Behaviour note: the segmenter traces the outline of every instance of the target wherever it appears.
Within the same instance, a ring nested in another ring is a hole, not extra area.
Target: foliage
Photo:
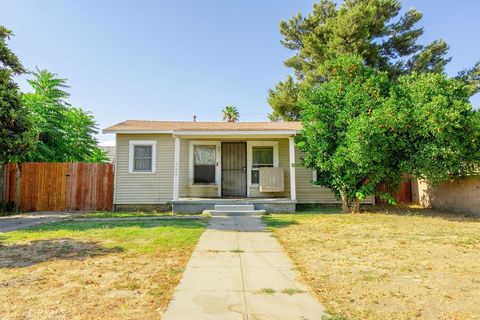
[[[416,26],[422,17],[421,13],[414,9],[410,9],[400,16],[401,5],[399,0],[346,0],[338,7],[333,0],[322,0],[313,5],[313,11],[305,16],[298,14],[287,21],[280,21],[280,33],[284,36],[280,44],[296,53],[285,61],[285,65],[294,71],[296,81],[289,77],[285,82],[279,82],[269,93],[268,101],[272,108],[271,120],[296,120],[299,116],[295,100],[298,92],[302,86],[311,86],[322,82],[326,79],[321,67],[325,62],[340,55],[359,55],[367,65],[387,72],[389,78],[394,79],[403,74],[414,72],[443,72],[445,66],[451,59],[446,57],[448,46],[444,40],[437,40],[425,46],[417,43],[419,38],[423,33],[423,29]]]
[[[395,141],[401,141],[400,138],[408,143],[401,151],[405,159],[402,170],[412,174],[416,177],[427,180],[430,184],[434,185],[455,176],[463,176],[478,173],[480,161],[480,113],[473,109],[469,100],[471,87],[463,81],[448,78],[443,74],[414,74],[401,77],[395,94],[391,96],[385,106],[384,113],[396,114],[389,123],[389,130],[394,132]],[[393,156],[403,156],[399,154]]]
[[[386,99],[392,85],[386,74],[365,66],[359,58],[342,57],[326,64],[324,70],[327,74],[327,81],[305,92],[303,96],[301,119],[304,130],[298,141],[299,148],[304,153],[303,164],[307,167],[316,169],[318,178],[317,183],[331,189],[340,197],[351,205],[355,199],[362,199],[367,195],[374,193],[376,185],[387,177],[389,173],[394,173],[399,166],[396,158],[390,156],[394,143],[380,133],[370,132],[371,136],[362,136],[365,130],[365,120],[369,118],[373,111],[381,108]],[[368,156],[364,160],[361,156]]]
[[[31,114],[34,124],[33,131],[36,137],[35,149],[28,156],[29,161],[87,162],[101,162],[107,160],[107,155],[96,146],[97,142],[93,135],[97,133],[96,124],[92,115],[84,110],[70,106],[66,101],[70,94],[65,91],[68,87],[65,79],[58,78],[56,74],[43,70],[38,70],[33,73],[33,79],[28,81],[34,91],[24,95],[24,102]]]
[[[457,75],[457,79],[466,83],[468,87],[470,95],[474,95],[480,91],[480,61],[478,61],[473,67],[463,70]]]
[[[301,119],[304,129],[298,140],[298,146],[304,154],[303,165],[316,169],[318,174],[318,184],[332,189],[342,200],[344,211],[359,211],[359,202],[367,196],[375,194],[375,188],[380,182],[394,187],[398,186],[403,176],[407,174],[435,183],[454,175],[471,173],[480,163],[480,123],[479,113],[474,111],[468,100],[469,96],[467,85],[459,80],[449,79],[443,74],[413,74],[400,77],[398,83],[389,80],[387,73],[366,66],[360,57],[342,56],[326,63],[322,70],[327,81],[304,91],[301,101]]]
[[[295,81],[290,75],[285,82],[279,82],[276,87],[275,90],[269,89],[268,93],[268,97],[267,101],[274,109],[273,113],[269,114],[269,119],[272,121],[286,120],[289,121],[295,121],[299,120],[299,108],[297,103],[298,97],[298,93],[300,88],[300,84]]]
[[[25,70],[17,57],[7,46],[6,41],[12,36],[12,32],[4,27],[0,25],[0,163],[13,162],[21,161],[23,158],[32,147],[32,137],[30,130],[32,124],[28,115],[28,111],[22,103],[21,94],[17,85],[12,78],[15,75],[23,74]]]
[[[238,121],[239,117],[239,113],[236,107],[229,105],[228,105],[222,110],[223,116],[223,120],[229,122],[234,122]]]

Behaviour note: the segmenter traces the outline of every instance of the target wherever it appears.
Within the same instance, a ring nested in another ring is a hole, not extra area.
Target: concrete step
[[[255,210],[254,207],[254,205],[250,204],[236,204],[230,205],[220,204],[216,204],[215,206],[215,210],[222,211],[251,211]]]
[[[266,211],[264,210],[213,210],[204,210],[203,213],[209,214],[213,216],[247,216],[262,215],[266,213]]]

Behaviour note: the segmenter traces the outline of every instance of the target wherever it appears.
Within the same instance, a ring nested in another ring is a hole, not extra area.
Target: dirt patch
[[[480,281],[478,277],[480,273],[480,222],[474,219],[447,219],[443,217],[411,216],[376,214],[346,215],[329,214],[331,215],[277,216],[265,220],[275,227],[274,233],[296,263],[306,280],[312,287],[321,301],[331,313],[340,315],[348,319],[480,319]]]
[[[73,239],[52,239],[50,240],[37,240],[21,244],[3,245],[0,244],[0,268],[25,267],[54,259],[62,259],[81,260],[98,255],[108,254],[109,253],[123,251],[119,248],[105,248],[94,242],[80,241]]]

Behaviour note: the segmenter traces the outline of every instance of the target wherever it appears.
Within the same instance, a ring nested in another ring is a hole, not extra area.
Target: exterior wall
[[[169,203],[173,198],[174,137],[168,134],[117,134],[115,180],[114,204],[118,205],[153,204]],[[129,150],[129,140],[157,140],[156,155],[156,172],[152,174],[132,174],[128,172]],[[202,139],[197,139],[181,139],[180,143],[179,194],[180,198],[213,198],[218,197],[218,186],[210,185],[189,186],[188,178],[189,164],[189,140],[197,141]],[[321,203],[330,204],[339,202],[329,189],[312,185],[312,170],[297,165],[296,170],[296,181],[297,203]],[[222,139],[226,141],[279,141],[279,167],[284,168],[285,192],[262,193],[255,187],[250,186],[250,197],[259,198],[290,197],[289,142],[287,138],[280,139],[264,138],[250,139]],[[296,164],[300,164],[301,153],[296,147]],[[367,199],[364,203],[373,203],[373,197]],[[203,139],[204,140],[219,140],[217,139]]]
[[[300,150],[296,147],[295,151],[296,161],[295,159],[297,165],[296,170],[296,181],[297,203],[327,203],[325,204],[339,203],[332,191],[330,189],[315,185],[312,184],[313,176],[313,171],[307,168],[299,166],[301,162],[301,154]]]
[[[423,181],[412,181],[412,195],[413,201],[425,207],[429,207],[437,209],[452,211],[462,213],[480,215],[480,177],[465,178],[467,179],[456,180],[449,182],[444,182],[435,188],[431,188]]]
[[[296,183],[297,203],[309,203],[332,204],[336,204],[340,203],[340,200],[336,198],[334,194],[330,189],[316,185],[312,185],[313,175],[313,170],[300,166],[301,162],[301,151],[295,146],[295,161],[297,165],[296,170]],[[367,204],[374,204],[374,197],[370,196],[365,199],[362,203]]]
[[[287,138],[281,139],[263,138],[233,139],[206,139],[198,138],[190,139],[182,138],[180,145],[180,166],[179,189],[179,196],[182,198],[188,197],[192,198],[201,197],[209,197],[213,198],[218,197],[218,186],[193,185],[189,185],[188,178],[189,156],[189,141],[199,141],[203,140],[208,141],[216,140],[225,141],[279,141],[279,167],[284,168],[285,188],[285,192],[265,193],[259,192],[258,187],[246,187],[250,188],[250,197],[262,197],[266,198],[281,197],[289,197],[290,195],[289,151],[288,140]]]
[[[117,150],[115,174],[115,181],[114,204],[153,204],[164,203],[172,200],[173,194],[174,139],[171,135],[163,134],[116,134]],[[153,140],[157,141],[156,154],[156,172],[153,174],[139,174],[129,173],[128,167],[129,155],[129,140]]]

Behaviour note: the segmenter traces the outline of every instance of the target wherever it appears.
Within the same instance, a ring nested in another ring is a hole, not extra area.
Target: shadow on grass
[[[361,211],[362,213],[381,214],[391,215],[406,216],[419,216],[426,217],[439,218],[451,221],[465,221],[480,222],[480,217],[472,214],[456,213],[434,209],[424,208],[418,206],[404,205],[400,205],[396,206],[364,206]]]
[[[444,211],[436,209],[424,208],[417,205],[406,205],[400,204],[396,206],[384,205],[370,205],[362,205],[360,215],[363,213],[374,214],[380,214],[404,216],[421,216],[426,217],[439,218],[451,221],[465,221],[480,222],[480,217],[472,214],[464,213],[459,213]],[[303,205],[301,206],[297,206],[297,214],[344,214],[339,205]]]
[[[289,226],[298,224],[299,223],[295,220],[291,219],[283,219],[267,216],[265,216],[262,220],[267,226],[269,228],[284,228]]]
[[[298,204],[296,213],[299,214],[306,214],[310,213],[321,214],[337,214],[342,213],[342,209],[341,209],[340,205],[329,205],[309,204]]]
[[[63,221],[22,229],[21,232],[30,233],[28,232],[49,231],[60,231],[64,230],[69,231],[86,231],[96,229],[110,229],[126,227],[127,228],[133,227],[144,228],[169,227],[193,229],[203,228],[207,222],[202,220],[174,219],[170,219],[168,220],[163,220],[121,221]]]
[[[63,238],[61,239],[39,240],[31,241],[27,243],[7,245],[0,244],[0,268],[28,267],[37,264],[54,259],[71,260],[83,260],[91,257],[104,255],[112,253],[117,253],[125,251],[120,247],[106,248],[95,242],[85,241],[81,241],[69,238]]]

